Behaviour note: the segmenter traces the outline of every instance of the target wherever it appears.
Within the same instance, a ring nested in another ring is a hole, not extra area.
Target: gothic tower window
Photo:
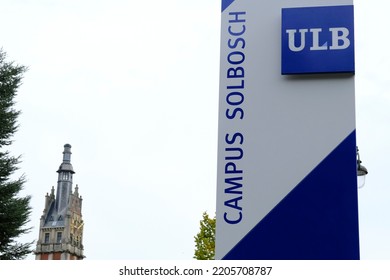
[[[57,232],[57,238],[56,243],[61,243],[62,237],[62,232]]]
[[[44,239],[44,243],[49,243],[50,239],[50,233],[45,233]]]

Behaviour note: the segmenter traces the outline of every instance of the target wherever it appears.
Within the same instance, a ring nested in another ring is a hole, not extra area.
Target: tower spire
[[[71,144],[65,144],[63,154],[63,161],[57,171],[58,175],[57,189],[56,204],[56,208],[59,213],[65,212],[68,204],[70,194],[71,194],[72,190],[73,176],[74,172],[73,167],[71,163]]]
[[[82,204],[82,199],[78,191],[79,189],[77,185],[73,194],[72,187],[74,170],[71,161],[71,144],[64,144],[63,159],[57,171],[58,177],[56,195],[54,195],[54,186],[51,190],[51,193],[46,195],[45,209],[41,218],[40,235],[37,244],[36,255],[36,259],[84,259],[82,242],[84,221],[83,221],[81,212]]]

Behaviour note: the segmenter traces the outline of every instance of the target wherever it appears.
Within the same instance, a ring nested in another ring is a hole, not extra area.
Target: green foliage
[[[195,237],[195,241],[196,245],[195,251],[194,258],[198,260],[215,260],[215,234],[216,218],[210,218],[208,214],[205,211],[203,214],[203,218],[200,222],[200,231]]]
[[[13,143],[11,138],[17,129],[17,119],[19,112],[14,109],[14,100],[17,90],[20,85],[23,74],[27,69],[23,66],[19,66],[5,60],[6,55],[0,48],[0,260],[8,260],[21,259],[25,258],[27,254],[31,253],[30,247],[33,242],[29,243],[20,243],[16,241],[19,236],[28,232],[30,229],[25,227],[28,222],[31,211],[29,204],[30,200],[30,196],[22,197],[17,196],[23,187],[25,180],[23,176],[15,180],[10,177],[18,170],[19,157],[13,157],[5,148]]]

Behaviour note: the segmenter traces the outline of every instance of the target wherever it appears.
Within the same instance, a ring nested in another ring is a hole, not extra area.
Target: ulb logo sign
[[[282,74],[286,75],[291,74],[330,73],[354,73],[355,69],[354,64],[354,23],[353,6],[330,6],[295,8],[288,8],[282,9]]]

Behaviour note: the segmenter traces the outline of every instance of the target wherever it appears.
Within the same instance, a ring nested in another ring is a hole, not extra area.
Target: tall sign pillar
[[[216,259],[359,259],[359,247],[355,123],[354,62],[354,21],[352,0],[271,0],[261,1],[239,0],[222,0],[218,160],[216,247]]]

